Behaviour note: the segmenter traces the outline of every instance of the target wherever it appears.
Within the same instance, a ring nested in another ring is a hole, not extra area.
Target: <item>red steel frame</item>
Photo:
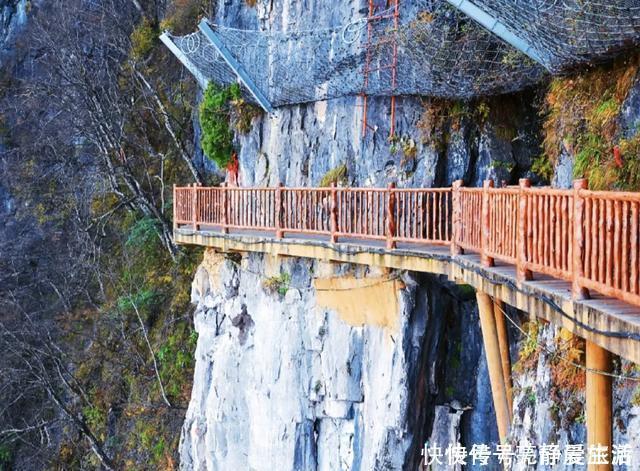
[[[397,80],[398,48],[396,35],[399,27],[399,0],[387,0],[387,7],[393,3],[393,14],[377,15],[374,0],[369,0],[369,4],[367,22],[367,40],[365,44],[365,64],[363,68],[363,89],[361,93],[363,112],[363,117],[362,136],[365,137],[368,127],[368,99],[367,90],[369,82],[369,73],[386,69],[391,69],[391,93],[390,116],[390,137],[395,136],[395,119]],[[372,22],[379,21],[392,18],[394,27],[391,39],[373,42],[372,33]],[[371,68],[372,50],[384,44],[391,44],[391,63],[373,68]]]

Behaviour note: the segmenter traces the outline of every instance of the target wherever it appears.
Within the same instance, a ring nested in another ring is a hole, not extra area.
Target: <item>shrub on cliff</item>
[[[246,102],[242,96],[239,84],[233,84],[227,87],[223,87],[211,82],[205,91],[203,100],[200,106],[200,123],[202,131],[201,145],[204,152],[209,158],[215,161],[220,168],[224,168],[229,164],[233,150],[233,131],[244,134],[250,131],[253,119],[261,115],[261,110],[255,106]]]
[[[233,149],[232,143],[233,139],[233,134],[230,125],[230,100],[240,93],[239,86],[235,85],[224,88],[212,82],[210,82],[205,92],[203,100],[200,106],[200,123],[202,132],[201,145],[204,152],[209,158],[215,161],[220,168],[224,168],[229,163]]]

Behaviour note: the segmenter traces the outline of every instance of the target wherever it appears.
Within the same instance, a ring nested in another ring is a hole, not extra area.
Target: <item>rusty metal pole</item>
[[[396,186],[395,183],[389,183],[387,191],[387,211],[386,244],[386,248],[390,250],[396,248],[396,243],[394,239],[396,229],[395,214],[395,194],[394,190]]]
[[[222,191],[222,224],[223,222],[222,228],[222,232],[226,234],[228,231],[229,218],[228,215],[228,190],[227,185],[224,181],[221,185]]]
[[[193,183],[192,190],[192,222],[194,231],[198,231],[199,227],[197,223],[198,207],[198,193],[197,189],[198,187],[197,183]]]
[[[487,362],[494,406],[499,434],[500,442],[504,444],[508,436],[510,423],[509,403],[507,395],[501,359],[498,336],[495,320],[493,301],[489,295],[478,290],[476,294],[484,346]]]
[[[598,372],[610,373],[612,369],[612,354],[608,351],[586,339],[586,414],[587,446],[594,446],[599,445],[606,446],[609,452],[607,461],[611,462],[611,448],[613,443],[612,434],[612,377]],[[600,471],[613,469],[611,464],[589,464],[587,468],[591,471],[596,470]]]
[[[584,197],[580,195],[581,190],[587,189],[588,183],[586,179],[574,180],[573,188],[574,188],[573,196],[574,202],[573,221],[572,258],[572,269],[573,283],[572,290],[573,298],[577,300],[589,298],[589,294],[587,289],[583,287],[581,281],[584,276],[584,266],[583,262],[584,246]]]
[[[336,183],[332,181],[331,186],[331,201],[330,220],[331,240],[332,244],[337,242],[338,220],[338,209],[337,194]]]
[[[532,274],[531,270],[527,269],[527,242],[532,228],[528,226],[528,201],[527,190],[532,185],[528,178],[519,179],[519,185],[520,189],[519,194],[518,231],[517,246],[517,280],[520,281],[532,280]]]
[[[455,180],[452,185],[452,216],[451,220],[452,226],[450,252],[452,256],[463,254],[463,250],[458,243],[461,237],[462,227],[461,214],[462,216],[460,193],[460,189],[463,185],[463,180]]]
[[[494,187],[494,181],[489,179],[484,181],[483,185],[482,200],[482,211],[481,220],[482,224],[481,237],[481,259],[483,266],[490,267],[494,266],[494,259],[486,254],[489,247],[490,229],[490,195],[488,189]]]
[[[280,240],[283,236],[282,225],[282,200],[283,184],[280,182],[276,188],[275,205],[275,216],[276,238]]]

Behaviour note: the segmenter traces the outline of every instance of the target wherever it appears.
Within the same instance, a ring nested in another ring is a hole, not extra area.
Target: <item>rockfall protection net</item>
[[[411,3],[410,15],[401,7],[401,25],[396,29],[389,11],[380,6],[372,18],[361,18],[341,27],[291,32],[241,30],[215,25],[210,25],[230,53],[244,68],[254,83],[274,107],[322,100],[363,93],[370,96],[421,95],[451,98],[467,98],[505,93],[519,90],[537,82],[546,74],[545,69],[442,0],[421,0]],[[476,0],[475,3],[494,16],[536,49],[549,70],[556,71],[587,61],[602,59],[640,42],[640,0]],[[236,75],[202,32],[170,38],[205,79],[224,85],[238,81]],[[397,48],[397,68],[391,67],[394,44]]]
[[[553,72],[559,72],[573,66],[606,60],[619,53],[640,43],[640,0],[472,0],[475,4],[501,21],[512,31],[525,40],[538,51],[546,67]]]

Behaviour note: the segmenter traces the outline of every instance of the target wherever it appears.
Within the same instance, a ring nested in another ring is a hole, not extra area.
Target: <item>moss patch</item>
[[[336,184],[338,186],[346,186],[348,183],[348,170],[346,164],[341,164],[336,167],[328,171],[321,179],[319,183],[319,187],[329,187],[333,184]]]

